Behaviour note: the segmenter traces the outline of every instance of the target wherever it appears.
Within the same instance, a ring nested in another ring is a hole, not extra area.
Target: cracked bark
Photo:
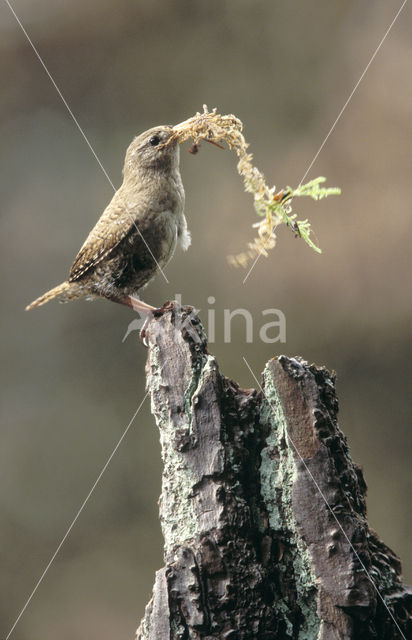
[[[160,519],[165,542],[164,551],[165,566],[156,573],[153,594],[137,632],[137,640],[249,640],[253,639],[272,640],[391,640],[412,637],[412,590],[401,583],[401,562],[367,525],[365,499],[366,487],[361,470],[350,458],[347,442],[338,425],[334,375],[301,359],[282,356],[269,361],[263,373],[262,390],[243,389],[220,373],[215,358],[208,353],[204,331],[193,309],[168,302],[149,324],[149,349],[147,365],[147,385],[151,395],[152,410],[159,428],[164,466],[160,507]],[[383,596],[387,610],[376,590]]]

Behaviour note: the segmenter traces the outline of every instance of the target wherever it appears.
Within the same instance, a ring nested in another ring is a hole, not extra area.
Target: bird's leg
[[[140,332],[140,340],[144,346],[148,347],[148,343],[146,337],[147,327],[149,323],[152,318],[152,314],[156,309],[156,308],[138,299],[131,296],[127,296],[126,300],[127,300],[126,304],[130,304],[131,308],[146,315],[144,323]]]
[[[124,298],[116,298],[112,300],[114,301],[127,306],[131,308],[136,311],[141,312],[147,315],[156,309],[156,308],[148,304],[137,298],[131,296],[127,296]]]
[[[124,298],[113,298],[113,301],[122,304],[131,308],[134,310],[143,314],[146,316],[144,323],[140,332],[140,341],[146,346],[148,346],[146,339],[146,332],[148,324],[152,318],[152,312],[156,310],[156,308],[148,304],[137,298],[131,296],[127,296]]]

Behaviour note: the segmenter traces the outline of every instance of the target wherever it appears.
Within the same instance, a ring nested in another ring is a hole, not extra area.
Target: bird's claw
[[[153,313],[149,312],[145,320],[141,330],[140,333],[140,342],[146,347],[150,346],[149,345],[148,339],[149,337],[148,326],[149,322],[153,319]]]
[[[148,336],[147,331],[142,329],[140,333],[140,342],[146,347],[150,346],[149,345],[148,340]]]

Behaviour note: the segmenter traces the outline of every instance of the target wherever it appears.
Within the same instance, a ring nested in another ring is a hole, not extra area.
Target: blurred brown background
[[[244,285],[245,272],[228,267],[225,255],[242,250],[252,235],[251,225],[256,219],[249,194],[244,194],[233,155],[204,144],[196,158],[182,150],[182,167],[193,246],[186,255],[178,251],[167,269],[168,286],[159,275],[143,297],[157,306],[181,292],[184,302],[201,308],[205,320],[208,306],[216,309],[216,343],[211,346],[223,371],[246,387],[254,384],[241,356],[245,355],[258,375],[268,358],[278,353],[295,354],[337,370],[341,428],[346,432],[354,459],[363,466],[368,487],[369,522],[403,560],[405,579],[412,581],[410,476],[411,289],[411,17],[406,6],[308,176],[327,175],[329,185],[341,185],[342,195],[317,204],[300,199],[295,210],[311,220],[324,253],[319,256],[281,227],[277,247],[267,260],[262,258]],[[2,2],[0,30],[2,88],[0,134],[1,156],[2,355],[1,538],[1,634],[5,636],[145,393],[145,352],[134,333],[121,343],[133,315],[129,310],[107,302],[50,304],[29,314],[22,309],[35,297],[64,279],[80,245],[113,192],[8,8]],[[400,2],[341,0],[319,3],[261,0],[198,0],[42,1],[14,0],[13,5],[116,186],[120,184],[124,151],[134,135],[151,126],[182,121],[204,104],[241,117],[256,163],[271,183],[297,185],[400,6]],[[132,638],[151,592],[155,570],[162,565],[162,543],[157,514],[161,469],[157,431],[147,401],[14,632],[14,638]],[[265,345],[257,338],[264,308],[279,307],[287,317],[287,344]],[[242,319],[235,320],[232,344],[223,343],[223,309],[250,308],[255,318],[254,342],[247,345]]]

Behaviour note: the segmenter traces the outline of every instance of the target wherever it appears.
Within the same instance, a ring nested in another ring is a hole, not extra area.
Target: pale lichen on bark
[[[297,533],[292,504],[292,488],[297,476],[297,469],[292,447],[289,441],[286,417],[279,397],[275,387],[269,366],[266,366],[263,375],[264,399],[262,403],[261,422],[268,425],[269,432],[266,438],[266,446],[262,449],[260,473],[261,481],[261,491],[268,513],[270,527],[281,537],[288,537],[288,545],[279,561],[279,566],[285,575],[292,570],[296,581],[297,603],[302,613],[304,622],[297,636],[299,640],[312,640],[317,637],[320,623],[317,613],[316,577],[312,570],[311,558],[305,543]],[[293,638],[293,624],[289,621],[290,613],[287,601],[278,598],[277,605],[285,610],[285,618],[288,622],[288,631]]]
[[[164,361],[159,344],[154,344],[149,352],[147,368],[147,384],[151,392],[151,407],[159,428],[162,457],[164,467],[160,507],[161,523],[165,544],[165,551],[166,555],[176,546],[195,536],[198,530],[198,519],[195,513],[193,503],[189,498],[196,480],[191,470],[185,463],[184,457],[181,452],[184,447],[184,439],[191,439],[191,408],[192,399],[198,384],[199,376],[198,366],[192,369],[192,363],[188,361],[185,367],[179,371],[179,383],[183,401],[179,412],[170,413],[172,407],[169,401],[167,377],[170,371],[164,371]],[[175,340],[180,342],[180,348],[189,354],[188,348],[180,332],[176,331],[174,335]],[[170,443],[174,441],[177,433],[182,437],[182,446],[171,447]],[[163,345],[165,349],[169,345]]]
[[[205,335],[198,319],[189,307],[182,309],[170,302],[150,322],[147,382],[160,435],[164,466],[160,507],[162,529],[165,540],[165,567],[157,572],[153,595],[137,633],[138,640],[393,640],[412,637],[412,594],[401,581],[400,561],[367,526],[365,499],[366,486],[360,469],[351,460],[346,440],[337,423],[337,404],[333,375],[298,358],[279,357],[268,362],[263,375],[263,391],[244,390],[221,374],[215,359],[207,351]],[[386,607],[377,595],[375,586],[385,600]]]

